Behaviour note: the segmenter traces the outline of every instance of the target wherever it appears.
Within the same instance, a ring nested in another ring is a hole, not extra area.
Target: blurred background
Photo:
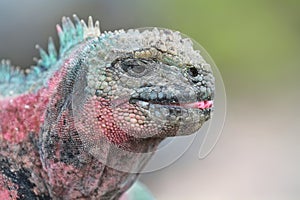
[[[80,17],[86,19],[90,15],[101,21],[101,30],[110,30],[155,26],[168,28],[177,30],[188,35],[200,43],[209,53],[214,60],[223,77],[228,99],[226,122],[220,139],[213,151],[208,157],[202,160],[198,160],[199,142],[194,142],[191,148],[176,162],[161,170],[141,175],[141,179],[149,188],[158,200],[175,200],[179,199],[198,200],[264,200],[268,199],[277,200],[297,200],[300,196],[300,110],[299,106],[300,60],[300,0],[254,0],[250,1],[230,0],[226,1],[220,0],[154,0],[150,1],[142,0],[87,0],[83,1],[77,0],[52,1],[36,0],[19,1],[15,0],[0,0],[0,58],[12,59],[12,64],[26,67],[33,64],[32,58],[38,55],[34,47],[37,43],[46,48],[48,36],[53,36],[57,40],[55,25],[60,22],[62,16],[71,16],[74,12]]]

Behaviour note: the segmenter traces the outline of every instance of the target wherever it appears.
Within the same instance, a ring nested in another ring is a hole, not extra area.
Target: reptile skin
[[[47,53],[37,46],[41,56],[36,65],[26,70],[11,66],[9,61],[3,60],[0,68],[0,199],[98,199],[105,200],[118,199],[135,182],[139,173],[154,153],[163,138],[196,133],[211,116],[214,92],[214,79],[210,66],[202,57],[199,51],[193,49],[193,43],[189,38],[185,38],[178,32],[165,29],[127,30],[100,33],[99,24],[90,18],[87,25],[74,15],[74,23],[68,18],[63,17],[62,26],[57,26],[60,43],[58,54],[50,37]]]

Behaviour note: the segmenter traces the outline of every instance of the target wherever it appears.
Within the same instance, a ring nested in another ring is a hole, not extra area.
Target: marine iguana
[[[50,37],[48,45],[48,52],[37,46],[40,53],[40,59],[36,59],[37,64],[25,70],[11,66],[9,61],[3,60],[0,67],[0,199],[118,199],[133,183],[162,140],[167,137],[194,134],[211,117],[214,93],[214,78],[210,66],[193,46],[191,39],[183,37],[179,32],[159,28],[122,30],[100,33],[98,20],[95,24],[90,16],[87,24],[74,15],[74,22],[69,18],[63,17],[62,26],[57,25],[60,46],[58,53]]]

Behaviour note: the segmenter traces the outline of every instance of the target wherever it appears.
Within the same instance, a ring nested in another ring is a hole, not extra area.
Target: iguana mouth
[[[130,102],[133,103],[137,104],[142,107],[147,108],[152,104],[153,105],[159,105],[165,107],[179,108],[188,109],[201,109],[199,110],[209,109],[213,107],[213,101],[211,100],[207,100],[194,102],[190,102],[180,103],[176,101],[165,103],[167,102],[152,101],[148,101],[140,99],[130,99]]]
[[[173,122],[184,123],[188,124],[199,120],[199,116],[205,120],[209,119],[210,117],[211,112],[213,108],[213,102],[210,100],[204,101],[177,103],[179,102],[168,103],[164,103],[153,101],[147,101],[135,99],[133,100],[134,104],[148,112],[151,117],[151,118],[155,118],[157,120],[170,120]]]
[[[200,95],[196,95],[195,93],[190,94],[187,92],[181,92],[175,91],[159,88],[159,90],[156,88],[149,88],[149,87],[145,89],[134,94],[130,97],[129,102],[132,104],[137,104],[142,107],[147,108],[151,105],[163,106],[164,107],[187,109],[198,109],[202,110],[212,108],[213,104],[213,101],[208,97],[211,95],[207,95],[208,98],[204,99],[200,99]]]

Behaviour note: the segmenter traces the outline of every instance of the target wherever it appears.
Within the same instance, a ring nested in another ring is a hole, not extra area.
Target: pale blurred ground
[[[28,0],[23,2],[15,0],[0,0],[0,57],[12,59],[14,64],[25,66],[32,64],[32,57],[37,55],[34,46],[37,42],[45,47],[48,36],[55,36],[55,26],[63,15],[70,16],[74,13],[85,19],[89,14],[100,20],[102,30],[112,30],[122,28],[131,28],[147,26],[157,26],[170,28],[178,30],[190,36],[203,45],[213,58],[222,73],[226,88],[228,99],[228,111],[225,127],[219,142],[213,152],[205,160],[198,160],[199,144],[195,143],[189,151],[173,165],[159,171],[142,175],[141,179],[150,189],[158,200],[174,200],[178,199],[193,200],[300,200],[300,110],[299,106],[300,92],[300,0],[279,1],[275,0],[263,0],[243,1],[237,0],[195,1],[167,0],[163,1],[155,0],[149,1],[143,0],[137,1],[131,0],[101,1],[92,0],[88,1],[72,0],[58,1]]]
[[[219,142],[211,154],[205,160],[198,160],[197,155],[199,150],[199,146],[194,144],[191,150],[186,153],[183,158],[178,161],[170,167],[155,173],[150,173],[143,177],[145,182],[155,194],[157,199],[166,200],[178,200],[182,199],[197,200],[266,200],[270,199],[275,200],[296,200],[300,198],[300,156],[299,113],[300,109],[296,107],[292,108],[286,107],[286,103],[296,105],[299,100],[292,94],[288,94],[296,98],[285,103],[282,98],[275,100],[264,107],[251,105],[246,101],[235,104],[229,104],[229,111],[225,127]]]

